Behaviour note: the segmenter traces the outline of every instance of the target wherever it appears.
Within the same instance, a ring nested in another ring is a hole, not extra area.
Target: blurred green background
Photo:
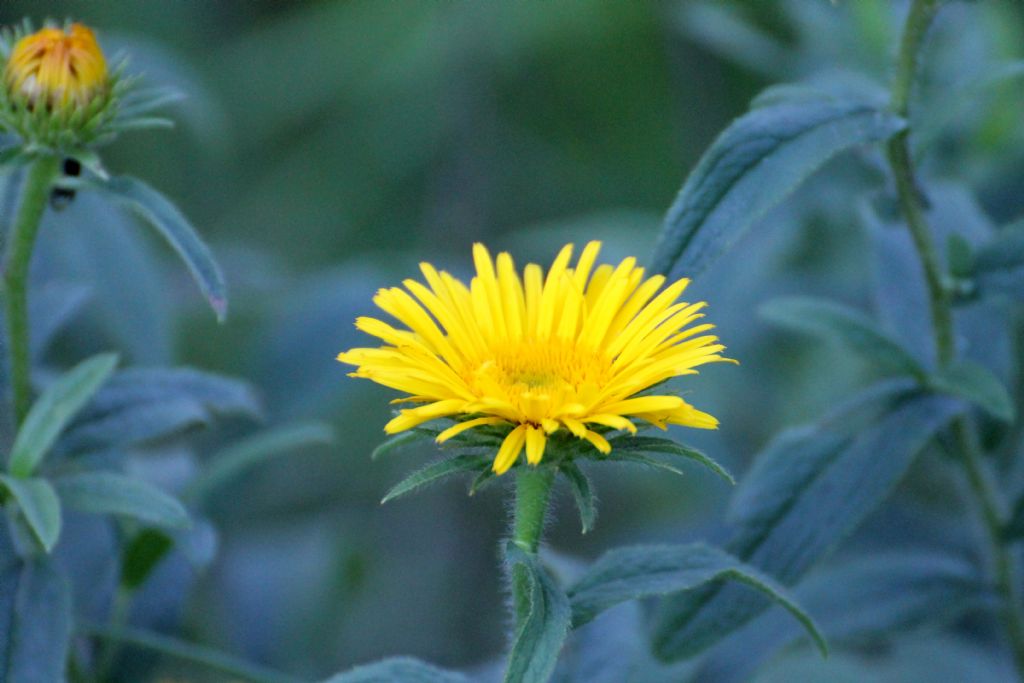
[[[793,0],[770,3],[647,2],[638,0],[414,0],[363,2],[152,2],[4,0],[0,21],[71,17],[95,26],[109,55],[122,49],[149,83],[178,86],[188,98],[170,110],[176,129],[125,135],[103,154],[110,169],[139,176],[177,200],[212,245],[227,271],[232,298],[228,323],[219,328],[182,271],[159,245],[78,204],[49,228],[53,236],[111,260],[78,274],[103,293],[65,336],[58,354],[116,344],[137,364],[187,364],[251,379],[264,398],[269,421],[322,416],[338,429],[338,444],[278,461],[233,486],[210,512],[219,540],[215,561],[201,572],[179,567],[181,577],[154,588],[138,606],[136,618],[297,674],[318,676],[388,654],[410,654],[452,668],[486,667],[504,648],[507,623],[496,552],[507,521],[503,486],[469,498],[455,482],[381,507],[378,499],[402,473],[432,457],[428,448],[371,464],[368,453],[381,438],[391,393],[347,377],[333,356],[363,341],[351,326],[355,316],[372,312],[372,291],[413,274],[420,259],[465,274],[474,240],[545,265],[563,242],[603,239],[606,259],[649,255],[662,216],[702,149],[768,83],[829,74],[835,68],[860,69],[886,82],[902,5],[881,0]],[[834,349],[770,330],[755,314],[758,305],[776,294],[818,292],[863,305],[869,300],[864,241],[850,191],[880,185],[873,163],[846,155],[763,222],[767,224],[693,285],[693,296],[710,301],[709,317],[741,367],[712,366],[687,384],[695,404],[721,417],[719,433],[677,433],[739,472],[774,430],[817,414],[863,379],[864,369]],[[595,474],[602,507],[597,530],[583,538],[566,490],[560,492],[549,544],[569,562],[627,541],[714,538],[729,489],[701,469],[675,480],[608,464]],[[1021,178],[1019,94],[1002,94],[965,129],[955,129],[934,165],[971,169],[978,179],[1002,178],[984,199],[997,217],[1006,219]],[[934,78],[970,77],[995,61],[1021,56],[1020,5],[996,2],[952,8],[940,27]],[[176,454],[168,447],[155,452],[153,470],[173,480]],[[229,423],[205,438],[212,444],[243,428]],[[980,162],[998,148],[998,169]]]

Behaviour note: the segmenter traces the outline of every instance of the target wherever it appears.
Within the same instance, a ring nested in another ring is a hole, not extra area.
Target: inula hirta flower
[[[375,318],[361,317],[356,322],[357,328],[385,342],[381,348],[356,348],[338,355],[338,360],[358,367],[352,374],[409,394],[400,401],[422,404],[402,411],[384,427],[387,433],[399,433],[440,417],[456,421],[436,437],[439,444],[468,430],[485,426],[508,426],[492,467],[498,475],[507,471],[525,450],[527,463],[535,465],[542,461],[549,438],[564,430],[588,442],[602,454],[612,451],[605,434],[616,429],[636,433],[638,421],[663,428],[669,423],[714,430],[718,420],[670,392],[647,391],[673,377],[696,373],[699,365],[724,360],[718,338],[707,333],[714,325],[696,324],[706,303],[678,302],[689,281],[683,279],[667,285],[663,275],[647,276],[631,257],[617,265],[594,266],[601,244],[593,241],[585,247],[574,267],[570,267],[573,245],[564,246],[545,276],[540,266],[530,263],[520,276],[508,252],[493,260],[484,245],[475,244],[473,254],[477,273],[469,286],[424,262],[420,267],[427,284],[408,279],[404,287],[380,290],[373,302],[403,326],[399,328]]]
[[[15,43],[4,70],[5,85],[12,96],[21,98],[29,108],[45,107],[51,109],[87,106],[95,96],[106,88],[108,75],[106,61],[93,32],[83,24],[75,23],[65,28],[47,27],[23,37]]]

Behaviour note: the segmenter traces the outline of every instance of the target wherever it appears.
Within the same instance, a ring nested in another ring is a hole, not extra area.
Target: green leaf
[[[129,590],[135,590],[142,586],[151,573],[172,548],[174,544],[173,540],[163,531],[153,528],[146,528],[135,534],[126,546],[122,554],[120,581],[122,587]]]
[[[72,613],[71,597],[67,579],[55,563],[48,558],[35,558],[27,562],[10,565],[0,573],[0,680],[21,683],[58,683],[65,680],[65,671],[71,633]]]
[[[992,240],[978,249],[974,255],[972,274],[975,282],[983,294],[1002,294],[1017,300],[1024,299],[1024,224],[1017,223],[1004,229]]]
[[[593,529],[597,515],[596,500],[590,480],[582,470],[570,460],[560,464],[560,470],[566,477],[569,482],[582,524],[582,533],[586,534]]]
[[[957,278],[968,278],[973,274],[974,266],[974,257],[971,245],[963,235],[954,233],[947,237],[947,261],[950,275]]]
[[[1003,537],[1008,540],[1018,540],[1024,537],[1024,495],[1022,495],[1015,504],[1009,520],[1005,524],[1002,533]]]
[[[418,430],[413,429],[400,433],[391,437],[375,447],[371,454],[371,460],[375,460],[396,450],[399,450],[408,445],[428,439],[433,438],[431,434]]]
[[[757,220],[787,196],[803,181],[836,154],[858,145],[886,139],[904,127],[904,120],[870,103],[822,99],[817,101],[789,102],[757,108],[737,120],[716,139],[689,176],[667,215],[653,258],[652,270],[672,278],[698,275],[718,256],[726,250]]]
[[[506,547],[506,559],[515,582],[519,573],[528,585],[529,604],[525,606],[527,610],[515,635],[504,680],[505,683],[531,683],[549,680],[557,663],[558,657],[568,633],[572,615],[568,599],[566,595],[541,565],[536,555],[526,553],[510,541]]]
[[[852,435],[841,435],[831,424],[842,420],[833,416],[819,427],[786,431],[758,456],[732,499],[729,518],[734,530],[726,550],[787,586],[797,581],[809,568],[861,523],[889,494],[933,435],[964,408],[959,400],[920,392],[906,397],[876,422]],[[705,649],[764,610],[768,604],[762,596],[729,585],[705,587],[665,601],[655,631],[655,650],[664,660],[687,658]]]
[[[614,452],[606,457],[595,457],[594,459],[600,462],[619,463],[630,463],[640,465],[654,469],[666,471],[679,476],[684,476],[684,472],[674,466],[659,459],[637,452],[624,450],[619,452]]]
[[[105,515],[116,515],[136,519],[147,524],[168,528],[186,528],[190,522],[186,509],[174,498],[144,481],[114,472],[85,472],[61,477],[54,482],[64,505],[85,513]]]
[[[469,471],[479,471],[489,467],[492,461],[489,457],[474,455],[459,455],[438,461],[418,470],[390,489],[382,499],[381,504],[419,489],[440,479],[456,474]]]
[[[473,480],[470,485],[469,494],[471,496],[482,490],[492,484],[498,481],[498,475],[494,472],[492,468],[488,467],[478,474]]]
[[[760,308],[761,315],[773,323],[792,329],[812,334],[837,341],[887,373],[912,376],[924,380],[926,372],[916,359],[897,342],[881,330],[872,319],[858,311],[836,303],[810,297],[790,297],[772,300]]]
[[[111,374],[118,361],[117,354],[101,354],[82,362],[51,385],[37,400],[30,410],[15,439],[9,463],[9,472],[18,477],[30,476],[70,420],[90,399]]]
[[[33,535],[47,554],[51,551],[59,539],[62,523],[60,502],[56,493],[48,481],[37,478],[21,478],[0,474],[0,483],[16,503]]]
[[[91,185],[141,217],[159,232],[186,264],[203,294],[217,315],[218,320],[223,321],[227,308],[227,297],[225,281],[220,268],[209,249],[187,219],[173,203],[162,194],[136,178],[119,176],[103,180],[99,178],[89,179]]]
[[[602,555],[568,591],[573,613],[573,628],[582,626],[610,607],[626,601],[686,591],[707,583],[725,580],[737,581],[755,589],[781,605],[801,623],[815,642],[824,657],[828,654],[827,644],[813,621],[775,581],[720,549],[700,543],[678,546],[658,545],[617,548]]]
[[[358,667],[346,672],[340,673],[322,682],[324,683],[467,683],[467,679],[460,674],[443,670],[415,659],[404,657],[395,657],[371,664]]]
[[[929,383],[934,390],[964,399],[980,407],[993,416],[1006,422],[1012,422],[1016,412],[1012,398],[1003,384],[988,368],[968,360],[962,360],[945,368],[940,369],[930,378]]]
[[[735,479],[723,466],[709,456],[694,448],[664,438],[644,436],[635,436],[626,434],[611,439],[612,451],[611,458],[615,458],[619,454],[623,452],[660,453],[674,455],[689,459],[699,463],[730,483],[735,485]]]
[[[331,428],[322,423],[309,422],[270,429],[237,443],[213,456],[189,488],[187,496],[204,501],[213,492],[228,482],[264,462],[315,445],[326,445],[332,443],[334,436]]]

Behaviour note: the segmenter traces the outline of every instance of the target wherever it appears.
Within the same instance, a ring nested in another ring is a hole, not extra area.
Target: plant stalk
[[[6,326],[8,336],[9,358],[15,426],[20,426],[28,412],[32,401],[30,343],[28,303],[28,284],[29,268],[39,226],[49,199],[53,183],[60,169],[60,159],[52,154],[35,160],[30,167],[22,189],[20,203],[11,231],[10,240],[3,273]]]
[[[543,531],[543,528],[555,474],[554,468],[526,466],[517,469],[516,482],[516,493],[513,524],[513,542],[526,553],[536,556]],[[512,573],[512,593],[517,627],[521,625],[529,612],[530,602],[530,581],[523,566],[516,566]]]
[[[1021,597],[1016,578],[1015,559],[1002,536],[1005,515],[998,490],[986,467],[973,423],[965,416],[953,421],[952,430],[966,478],[984,527],[995,587],[1002,604],[1001,610],[1005,633],[1019,678],[1024,682],[1024,616],[1021,612]],[[937,359],[940,366],[947,366],[956,360],[955,330],[949,293],[944,284],[942,267],[926,220],[922,197],[915,180],[913,162],[908,144],[909,126],[889,139],[887,151],[902,214],[910,232],[925,274]],[[913,0],[904,31],[891,96],[891,106],[896,113],[907,118],[912,89],[916,76],[921,48],[942,0]]]

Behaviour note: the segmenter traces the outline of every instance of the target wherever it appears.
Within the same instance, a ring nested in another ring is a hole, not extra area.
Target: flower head
[[[103,92],[109,83],[106,60],[92,30],[78,22],[64,28],[47,27],[21,38],[14,45],[4,70],[4,78],[7,89],[13,98],[19,98],[30,108],[45,107],[50,110],[88,106],[92,99]]]
[[[492,466],[498,475],[508,470],[525,450],[528,464],[541,463],[549,438],[563,431],[585,440],[603,454],[612,450],[605,434],[616,429],[636,433],[638,421],[663,428],[669,423],[713,430],[718,420],[671,393],[642,393],[673,377],[695,373],[701,364],[726,360],[710,324],[696,324],[706,303],[678,302],[689,280],[668,284],[660,274],[647,278],[634,259],[594,267],[601,243],[591,242],[585,247],[574,267],[570,267],[573,245],[564,246],[545,276],[538,264],[529,264],[520,277],[508,252],[493,260],[484,246],[475,244],[473,254],[477,273],[468,287],[446,272],[421,263],[425,284],[409,279],[404,287],[380,290],[373,302],[405,327],[401,328],[364,316],[355,321],[357,328],[384,341],[382,348],[356,348],[338,355],[338,360],[358,367],[352,374],[409,394],[402,401],[421,404],[402,411],[384,427],[388,433],[402,432],[439,417],[456,421],[436,437],[439,444],[468,430],[495,425],[508,428]]]

